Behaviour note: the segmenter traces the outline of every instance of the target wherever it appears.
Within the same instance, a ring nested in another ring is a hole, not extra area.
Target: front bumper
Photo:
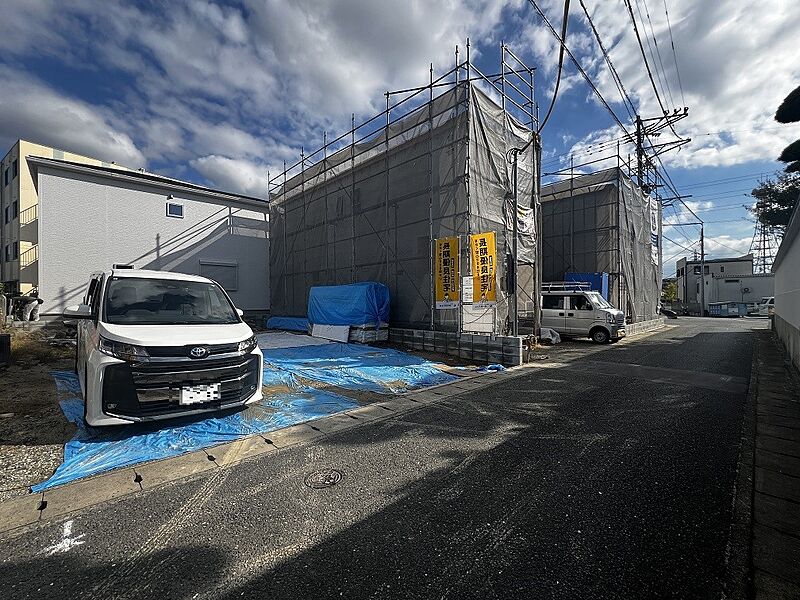
[[[86,418],[91,426],[121,424],[171,418],[227,409],[258,401],[262,398],[261,388],[262,382],[263,360],[260,350],[256,348],[252,353],[233,358],[149,363],[130,363],[106,356],[97,367],[96,383],[87,401]],[[220,398],[212,401],[186,405],[179,404],[181,387],[220,384]]]
[[[624,325],[609,325],[610,335],[611,339],[618,339],[622,338],[626,336],[626,330]]]

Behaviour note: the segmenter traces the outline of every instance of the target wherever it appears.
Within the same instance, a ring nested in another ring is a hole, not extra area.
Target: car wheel
[[[594,342],[602,344],[608,343],[610,339],[608,332],[604,329],[598,327],[591,332],[591,338]]]

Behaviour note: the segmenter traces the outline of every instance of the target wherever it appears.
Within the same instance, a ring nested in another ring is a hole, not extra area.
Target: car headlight
[[[238,351],[239,353],[244,354],[252,352],[257,346],[257,341],[255,336],[251,336],[251,337],[245,340],[239,342]]]
[[[141,346],[115,341],[100,336],[99,350],[103,353],[122,360],[134,362],[139,362],[148,360],[149,356],[146,349]]]
[[[616,322],[616,318],[614,314],[607,314],[607,322],[612,324]]]

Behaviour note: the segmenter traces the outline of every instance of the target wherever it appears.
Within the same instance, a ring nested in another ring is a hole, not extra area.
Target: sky
[[[536,70],[537,98],[543,114],[552,97],[558,62],[558,43],[527,0],[496,1],[466,0],[274,0],[241,2],[84,0],[5,0],[0,36],[0,148],[7,149],[20,138],[231,191],[266,197],[266,175],[298,160],[300,151],[321,147],[324,131],[332,138],[348,130],[352,112],[360,122],[383,109],[386,91],[426,84],[430,63],[440,75],[453,67],[455,46],[470,38],[472,60],[485,74],[499,71],[500,45],[503,41]],[[775,123],[773,115],[781,100],[800,83],[800,64],[796,59],[800,4],[794,0],[632,0],[634,14],[659,94],[666,109],[689,107],[689,116],[675,125],[678,134],[693,141],[661,158],[674,184],[706,224],[706,252],[711,259],[748,252],[754,225],[744,206],[753,203],[748,194],[760,179],[774,176],[783,165],[774,159],[785,145],[800,137],[800,126]],[[567,60],[556,105],[543,133],[543,171],[550,172],[583,162],[604,156],[600,143],[621,137],[622,131],[573,65]],[[624,0],[582,0],[636,111],[644,117],[661,115]],[[567,44],[612,109],[629,130],[631,121],[579,0],[571,2]],[[694,219],[682,206],[664,209],[664,275],[674,275],[676,259],[698,248],[698,226],[669,226]],[[564,4],[557,0],[537,2],[556,29],[560,29]]]

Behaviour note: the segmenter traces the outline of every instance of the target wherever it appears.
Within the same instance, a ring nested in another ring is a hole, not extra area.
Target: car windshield
[[[611,304],[603,298],[600,294],[596,292],[592,292],[587,294],[595,305],[601,308],[613,308]]]
[[[104,312],[104,321],[111,324],[167,325],[184,324],[231,324],[239,322],[239,317],[226,295],[217,284],[198,281],[188,281],[161,279],[124,277],[112,277],[109,281],[105,297]]]

